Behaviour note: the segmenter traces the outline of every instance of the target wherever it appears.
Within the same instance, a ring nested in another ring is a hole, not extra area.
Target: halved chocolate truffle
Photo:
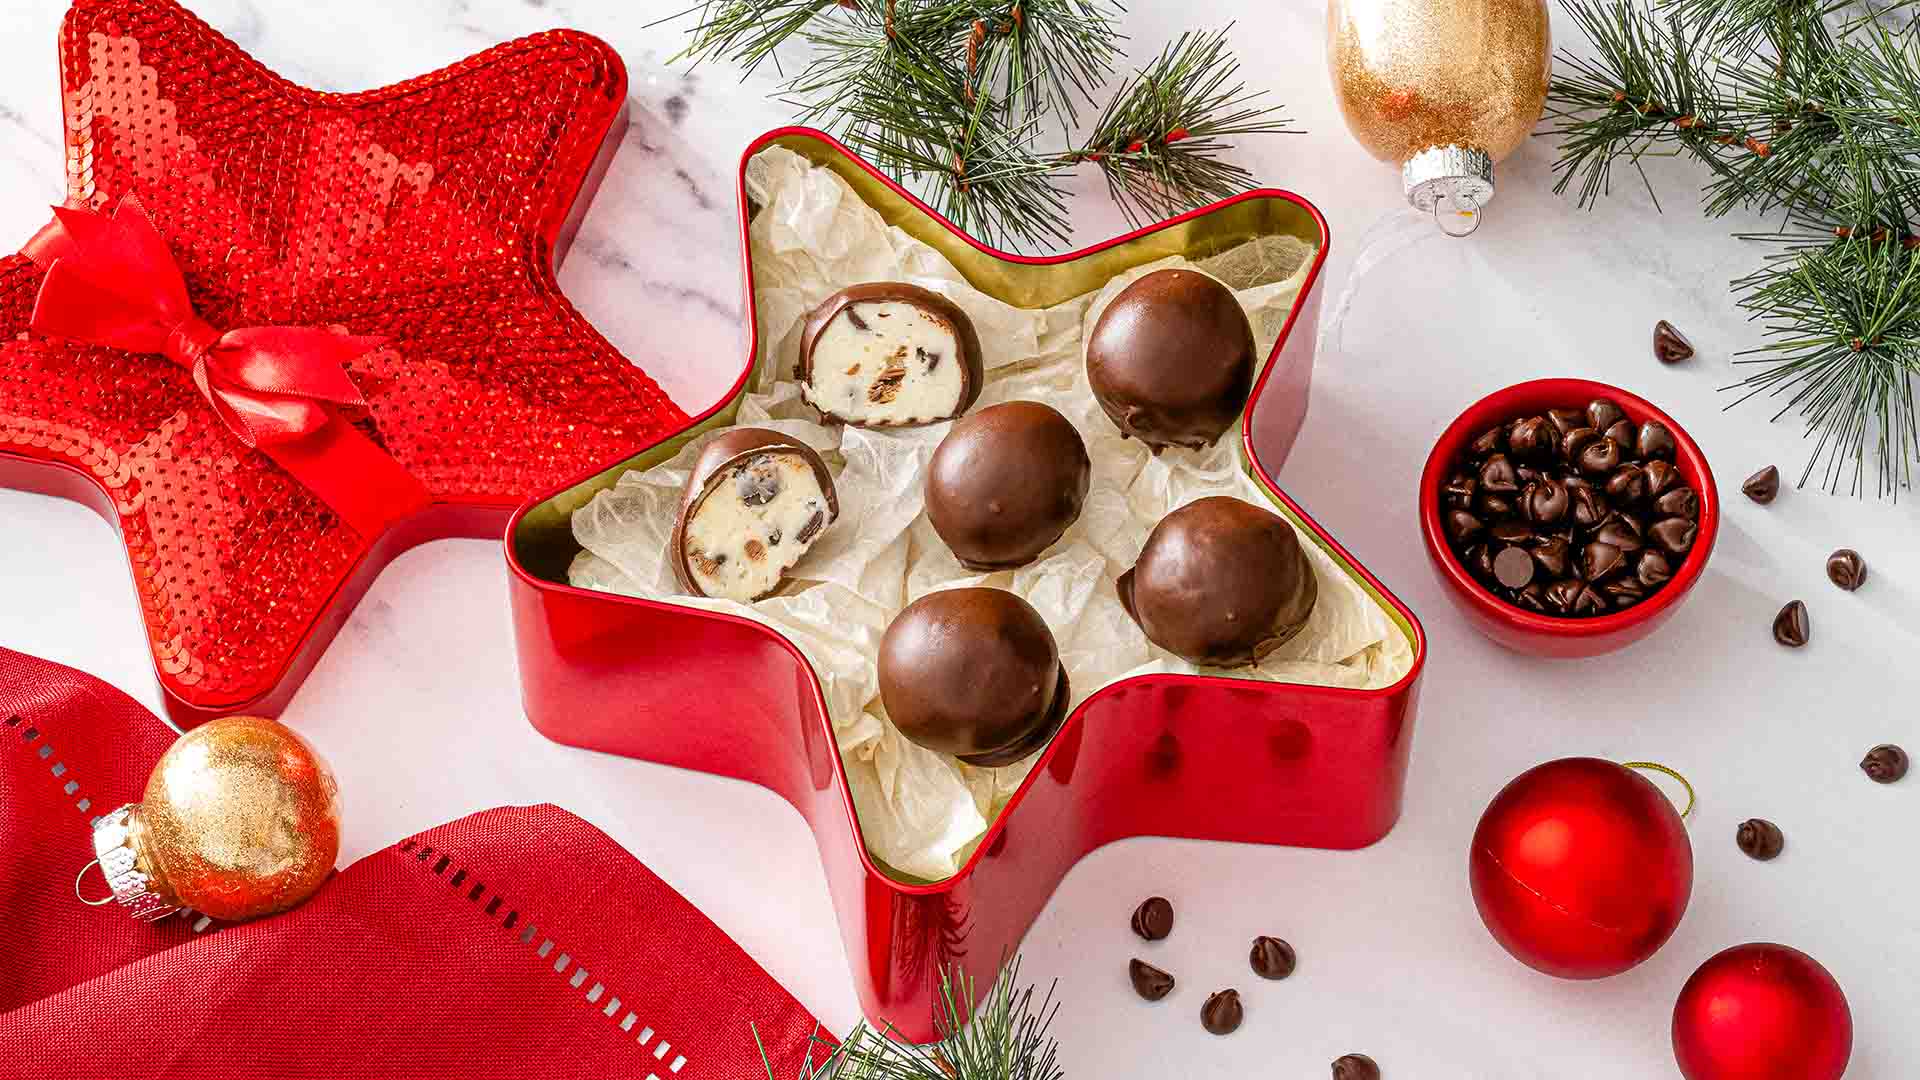
[[[996,767],[1018,762],[1043,747],[1064,720],[1069,694],[1068,679],[1051,632],[1038,612],[1019,596],[1005,590],[975,587],[938,591],[921,598],[897,615],[883,636],[878,659],[880,694],[888,716],[903,735],[917,744],[977,766]]]
[[[932,455],[925,482],[925,506],[931,525],[963,565],[972,570],[1000,570],[1026,565],[1057,540],[1079,516],[1090,484],[1090,460],[1081,436],[1066,418],[1046,404],[1016,400],[985,408],[956,422]]]
[[[1135,566],[1116,582],[1123,605],[1153,643],[1198,664],[1226,667],[1250,665],[1296,635],[1304,626],[1317,600],[1317,580],[1292,527],[1277,515],[1234,497],[1218,496],[1197,500],[1168,514],[1150,534]]]
[[[751,601],[769,596],[839,512],[833,480],[823,460],[811,447],[779,432],[757,428],[735,428],[710,442],[697,460],[685,490],[671,540],[673,566],[682,585],[695,595]]]
[[[1184,269],[1164,269],[1147,274],[1124,288],[1100,315],[1087,342],[1087,375],[1094,396],[1124,436],[1137,437],[1157,454],[1169,445],[1199,450],[1211,445],[1235,423],[1249,399],[1256,365],[1254,335],[1242,306],[1227,287],[1206,274]]]
[[[852,286],[830,296],[810,314],[803,329],[795,375],[803,399],[826,419],[864,427],[914,426],[946,420],[963,414],[977,398],[984,381],[981,347],[975,330],[966,314],[946,296],[902,282],[872,282]]]

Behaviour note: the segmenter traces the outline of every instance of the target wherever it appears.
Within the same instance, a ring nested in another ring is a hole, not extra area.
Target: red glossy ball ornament
[[[1837,981],[1819,962],[1798,950],[1779,944],[1753,943],[1726,949],[1705,962],[1685,984],[1675,1005],[1672,1036],[1676,1060],[1686,1080],[1839,1080],[1846,1070],[1852,1047],[1852,1023],[1849,1005]]]
[[[1691,846],[1679,813],[1658,787],[1631,769],[1599,758],[1568,758],[1542,764],[1518,776],[1496,796],[1479,821],[1470,856],[1470,883],[1478,911],[1493,937],[1516,959],[1546,974],[1573,979],[1602,978],[1623,972],[1646,960],[1666,942],[1680,922],[1690,899],[1693,870]]]

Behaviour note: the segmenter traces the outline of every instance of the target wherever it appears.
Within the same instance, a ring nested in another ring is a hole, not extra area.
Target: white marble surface
[[[1893,505],[1791,490],[1766,509],[1738,497],[1739,480],[1768,461],[1798,475],[1799,430],[1754,406],[1724,413],[1730,354],[1758,338],[1731,305],[1724,284],[1757,257],[1693,208],[1683,167],[1656,162],[1667,214],[1630,191],[1589,215],[1549,193],[1551,146],[1535,140],[1502,168],[1502,192],[1485,229],[1469,243],[1426,239],[1365,278],[1340,345],[1322,352],[1307,428],[1280,477],[1287,489],[1421,615],[1432,640],[1403,821],[1382,843],[1352,854],[1136,839],[1094,853],[1063,884],[1026,942],[1028,974],[1062,983],[1062,1059],[1070,1077],[1320,1077],[1338,1053],[1366,1050],[1395,1078],[1638,1078],[1674,1075],[1667,1038],[1671,1001],[1694,966],[1722,947],[1750,940],[1786,941],[1821,958],[1849,991],[1857,1027],[1853,1080],[1911,1077],[1920,1049],[1910,987],[1920,959],[1919,777],[1886,789],[1865,782],[1854,762],[1877,741],[1919,746],[1920,498]],[[332,758],[348,801],[347,859],[444,820],[502,802],[556,801],[605,829],[701,906],[829,1024],[843,1030],[857,1013],[819,862],[802,821],[774,796],[749,786],[548,744],[525,723],[519,707],[498,543],[451,540],[405,554],[377,582],[285,715]],[[1659,636],[1611,657],[1570,665],[1514,658],[1478,638],[1448,607],[1418,545],[1412,490],[1431,438],[1470,400],[1503,384],[1552,373],[1614,380],[1661,402],[1705,444],[1729,507],[1718,549],[1696,594]],[[681,27],[647,25],[683,6],[680,0],[330,0],[203,0],[199,11],[281,73],[314,86],[350,90],[406,78],[522,32],[569,24],[608,37],[631,65],[637,121],[562,276],[576,302],[629,355],[688,358],[658,374],[691,407],[714,394],[698,363],[733,364],[738,270],[730,180],[740,147],[787,117],[764,74],[741,86],[732,70],[668,71]],[[1703,799],[1691,822],[1698,870],[1691,912],[1664,951],[1632,973],[1597,983],[1557,982],[1519,967],[1491,942],[1472,911],[1464,867],[1476,816],[1503,782],[1534,763],[1572,754],[1663,760],[1691,775]],[[1187,25],[1228,23],[1253,83],[1271,90],[1311,134],[1246,146],[1243,156],[1262,180],[1314,198],[1336,236],[1326,288],[1339,291],[1369,226],[1397,207],[1398,178],[1347,139],[1325,83],[1318,3],[1197,0],[1139,4],[1125,22],[1138,58]],[[158,706],[121,550],[112,531],[79,505],[0,490],[0,643],[81,667]],[[0,233],[25,238],[60,192],[54,0],[5,0],[0,62]],[[1182,932],[1153,953],[1183,981],[1172,1001],[1145,1007],[1125,983],[1130,905],[1153,891],[1177,900]],[[1253,986],[1242,959],[1254,933],[1286,936],[1303,958],[1290,982]],[[1196,1013],[1206,991],[1235,983],[1248,993],[1250,1022],[1231,1040],[1202,1035]],[[1779,822],[1788,852],[1771,865],[1738,854],[1731,833],[1749,815]],[[1666,316],[1702,348],[1693,364],[1662,369],[1647,352],[1650,323]],[[1772,612],[1797,596],[1812,608],[1813,644],[1791,653],[1770,640]],[[1076,242],[1110,236],[1120,220],[1089,177],[1075,206]],[[1824,555],[1856,546],[1873,567],[1868,586],[1849,596],[1825,582]]]

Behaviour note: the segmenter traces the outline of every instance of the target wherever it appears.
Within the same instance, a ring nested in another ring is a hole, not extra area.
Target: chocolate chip
[[[1756,503],[1764,505],[1773,502],[1779,490],[1779,475],[1776,466],[1769,465],[1751,475],[1743,484],[1742,489],[1743,493]]]
[[[1586,445],[1581,451],[1578,461],[1578,465],[1582,472],[1591,476],[1599,476],[1611,473],[1621,462],[1621,449],[1611,438],[1603,437]]]
[[[1145,1000],[1150,1002],[1162,1000],[1175,988],[1175,978],[1161,969],[1137,959],[1132,959],[1129,963],[1129,978],[1137,994]]]
[[[1170,934],[1174,920],[1174,911],[1170,901],[1163,897],[1155,896],[1141,902],[1133,914],[1130,924],[1135,934],[1148,941],[1156,941],[1164,939]]]
[[[1462,560],[1469,570],[1484,581],[1494,580],[1495,572],[1493,554],[1488,544],[1475,544],[1462,554]]]
[[[1617,467],[1607,479],[1605,485],[1605,492],[1610,499],[1623,504],[1636,501],[1644,497],[1647,493],[1649,481],[1645,470],[1633,464],[1622,464]]]
[[[1826,565],[1828,577],[1833,584],[1845,591],[1856,591],[1867,579],[1867,567],[1860,555],[1852,549],[1839,549],[1830,556]]]
[[[1269,936],[1259,936],[1253,940],[1249,960],[1253,971],[1263,978],[1271,980],[1285,979],[1295,971],[1297,959],[1294,948],[1284,940]]]
[[[916,358],[922,363],[924,371],[930,373],[936,369],[942,356],[937,352],[930,352],[921,346],[915,346]]]
[[[1470,445],[1471,452],[1477,457],[1484,457],[1503,450],[1505,446],[1505,430],[1501,427],[1495,427],[1477,437]]]
[[[1483,490],[1476,500],[1476,507],[1479,513],[1490,518],[1505,517],[1515,512],[1514,502],[1505,496],[1487,492]]]
[[[1564,433],[1561,439],[1559,448],[1561,457],[1569,463],[1574,463],[1578,461],[1582,452],[1587,446],[1603,437],[1600,431],[1590,426],[1583,426]]]
[[[1651,589],[1667,582],[1672,576],[1671,562],[1666,554],[1656,549],[1648,549],[1641,552],[1636,563],[1636,577],[1639,582]]]
[[[1630,447],[1634,445],[1636,438],[1636,430],[1631,421],[1623,418],[1603,430],[1603,435],[1622,447]]]
[[[1603,541],[1596,540],[1587,544],[1582,552],[1581,566],[1582,576],[1589,582],[1598,582],[1622,570],[1625,565],[1624,555],[1620,548]]]
[[[1609,605],[1605,596],[1590,584],[1583,584],[1576,593],[1569,609],[1572,614],[1586,616],[1599,614],[1607,610]]]
[[[1557,434],[1545,418],[1536,416],[1515,421],[1508,431],[1507,440],[1510,451],[1516,456],[1529,458],[1549,450],[1557,441]]]
[[[1642,464],[1641,469],[1647,480],[1646,494],[1651,497],[1658,497],[1682,482],[1678,469],[1671,463],[1660,459],[1656,459]]]
[[[1594,540],[1608,544],[1618,549],[1624,554],[1629,554],[1639,551],[1645,546],[1641,529],[1635,518],[1625,514],[1617,513],[1593,533]]]
[[[1873,781],[1880,784],[1891,784],[1905,777],[1909,768],[1909,756],[1900,746],[1883,743],[1872,748],[1861,761],[1860,768]]]
[[[1654,500],[1655,510],[1661,514],[1692,519],[1698,516],[1698,501],[1695,492],[1689,487],[1681,486],[1667,491]]]
[[[1615,424],[1626,419],[1626,414],[1617,403],[1609,399],[1598,398],[1588,403],[1585,410],[1588,426],[1603,432]]]
[[[1456,544],[1463,543],[1483,532],[1484,526],[1480,519],[1470,512],[1463,510],[1451,510],[1445,516],[1445,525],[1448,535]]]
[[[1382,1073],[1378,1065],[1367,1055],[1354,1053],[1345,1055],[1332,1062],[1332,1080],[1381,1080]]]
[[[1502,495],[1516,494],[1520,489],[1517,474],[1511,461],[1505,454],[1497,453],[1489,457],[1482,464],[1479,475],[1479,485],[1482,492],[1487,494]]]
[[[1470,509],[1477,490],[1477,480],[1464,473],[1456,473],[1448,482],[1443,489],[1448,505],[1457,509]]]
[[[1803,602],[1795,600],[1783,607],[1774,620],[1772,629],[1775,640],[1782,645],[1796,648],[1806,645],[1810,639],[1810,623],[1807,610]]]
[[[1595,528],[1604,522],[1610,513],[1610,507],[1605,497],[1599,492],[1588,486],[1572,488],[1570,495],[1572,520],[1581,528]]]
[[[1676,451],[1676,442],[1670,430],[1663,424],[1657,421],[1649,420],[1641,425],[1635,449],[1641,458],[1672,458]]]
[[[736,492],[742,502],[750,506],[764,506],[779,494],[781,485],[777,461],[770,455],[751,460],[741,467],[735,478]]]
[[[1688,339],[1669,322],[1665,320],[1661,320],[1656,323],[1653,334],[1653,351],[1656,359],[1665,364],[1674,364],[1688,359],[1695,355],[1695,351]]]
[[[1584,583],[1574,578],[1564,578],[1556,581],[1546,586],[1544,597],[1549,608],[1560,613],[1570,613],[1573,609],[1577,598],[1584,589]]]
[[[1204,1004],[1201,1013],[1202,1024],[1207,1031],[1215,1035],[1229,1035],[1240,1027],[1244,1017],[1244,1010],[1236,990],[1228,989],[1210,995]]]
[[[1521,589],[1532,581],[1535,565],[1532,555],[1525,549],[1518,547],[1509,547],[1499,552],[1493,559],[1493,576],[1501,586],[1511,589]]]
[[[1581,409],[1549,409],[1546,417],[1557,435],[1563,437],[1568,432],[1579,427],[1588,426],[1585,414]]]
[[[1566,486],[1551,478],[1542,478],[1528,485],[1521,503],[1528,519],[1536,523],[1549,524],[1559,521],[1565,517],[1570,507],[1570,497]]]
[[[1487,529],[1490,540],[1509,545],[1519,545],[1531,542],[1536,536],[1534,527],[1526,521],[1517,519],[1508,519],[1497,523]]]
[[[1531,555],[1542,571],[1554,578],[1566,577],[1571,559],[1571,550],[1568,541],[1560,536],[1546,538],[1535,544],[1531,550]]]
[[[1615,608],[1623,608],[1637,602],[1645,597],[1649,588],[1632,575],[1621,575],[1607,580],[1600,585],[1600,591]]]
[[[1737,827],[1736,842],[1740,850],[1752,858],[1761,861],[1768,861],[1778,856],[1784,848],[1784,837],[1780,829],[1770,821],[1756,818],[1745,821]]]
[[[861,331],[869,331],[872,327],[859,315],[856,306],[849,304],[845,309],[848,320],[853,327]]]
[[[1548,613],[1549,607],[1546,597],[1545,586],[1536,581],[1521,589],[1514,597],[1515,603],[1528,610],[1541,613]]]
[[[824,510],[816,510],[804,525],[796,537],[797,543],[804,545],[810,543],[824,526]]]
[[[1692,545],[1697,529],[1696,523],[1687,519],[1678,517],[1667,517],[1656,522],[1649,528],[1648,533],[1653,542],[1670,554],[1679,555],[1684,554]]]

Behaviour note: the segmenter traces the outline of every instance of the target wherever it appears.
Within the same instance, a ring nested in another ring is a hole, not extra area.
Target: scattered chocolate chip
[[[1332,1063],[1332,1080],[1381,1080],[1382,1073],[1378,1065],[1367,1055],[1355,1053],[1342,1056]]]
[[[1867,579],[1867,567],[1860,555],[1852,549],[1839,549],[1830,556],[1826,565],[1827,575],[1834,585],[1845,591],[1856,591]]]
[[[1778,856],[1784,848],[1784,837],[1780,829],[1770,821],[1756,818],[1739,824],[1736,834],[1736,843],[1742,852],[1759,861],[1768,861]]]
[[[1653,352],[1657,359],[1664,364],[1674,364],[1688,359],[1695,355],[1695,351],[1688,339],[1669,322],[1665,320],[1661,320],[1656,323],[1653,334]]]
[[[1203,1006],[1201,1013],[1202,1024],[1207,1031],[1215,1035],[1229,1035],[1240,1027],[1244,1017],[1244,1010],[1236,990],[1226,989],[1209,996]]]
[[[1876,783],[1891,784],[1905,777],[1909,769],[1909,756],[1901,747],[1890,744],[1882,744],[1872,748],[1860,763],[1860,767],[1866,775]]]
[[[1260,977],[1271,980],[1285,979],[1295,971],[1297,960],[1296,953],[1292,946],[1284,940],[1269,936],[1258,936],[1253,941],[1249,958],[1252,969]]]
[[[1603,432],[1616,423],[1626,419],[1626,414],[1617,403],[1609,399],[1598,398],[1588,403],[1585,410],[1588,426]]]
[[[1807,644],[1810,639],[1810,624],[1807,610],[1803,602],[1797,600],[1789,603],[1780,610],[1773,623],[1773,634],[1776,641],[1785,646],[1798,648]]]
[[[1773,502],[1779,490],[1779,475],[1776,466],[1769,465],[1753,474],[1743,483],[1742,490],[1744,494],[1756,503],[1764,505]]]
[[[1171,933],[1174,920],[1174,911],[1170,901],[1163,897],[1155,896],[1144,901],[1136,908],[1131,920],[1131,927],[1138,936],[1149,941],[1163,940]]]
[[[1532,555],[1525,549],[1518,547],[1507,547],[1492,559],[1493,577],[1504,587],[1517,590],[1525,587],[1533,580],[1535,565]]]
[[[1162,1000],[1174,989],[1176,979],[1168,973],[1136,958],[1129,961],[1129,977],[1133,987],[1138,995],[1145,1000],[1150,1002]]]
[[[1657,421],[1649,420],[1641,425],[1635,449],[1641,458],[1662,458],[1671,459],[1676,452],[1676,442],[1670,430],[1663,424]]]

